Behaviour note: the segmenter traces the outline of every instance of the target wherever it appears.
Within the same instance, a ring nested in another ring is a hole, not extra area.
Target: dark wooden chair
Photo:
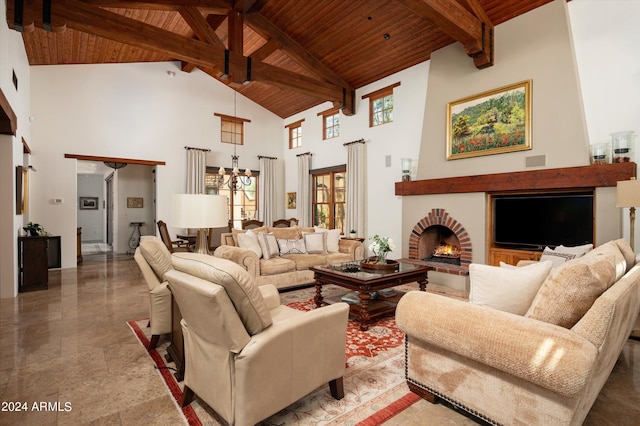
[[[185,252],[190,251],[189,244],[188,242],[179,240],[177,241],[172,241],[165,222],[161,220],[157,222],[157,226],[160,234],[160,237],[171,253],[176,252]]]
[[[273,222],[273,227],[289,227],[294,226],[298,224],[298,220],[294,218],[289,218],[291,219],[280,219]]]
[[[241,223],[242,229],[252,229],[257,228],[263,226],[264,223],[262,221],[254,220],[243,220]]]

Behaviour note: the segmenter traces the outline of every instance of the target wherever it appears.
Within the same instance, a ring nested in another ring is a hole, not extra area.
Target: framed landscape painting
[[[447,160],[525,150],[531,150],[531,80],[521,82],[472,96],[452,102],[447,105]]]

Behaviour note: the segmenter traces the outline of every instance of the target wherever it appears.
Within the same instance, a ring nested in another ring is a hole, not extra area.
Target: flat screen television
[[[535,194],[501,195],[492,197],[493,229],[493,239],[496,246],[505,248],[542,249],[546,246],[555,247],[559,245],[572,246],[593,243],[594,235],[594,198],[592,190],[587,192],[570,192]]]

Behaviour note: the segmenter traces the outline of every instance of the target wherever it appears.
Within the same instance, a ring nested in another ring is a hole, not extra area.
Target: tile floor
[[[50,272],[49,290],[21,294],[15,299],[0,299],[0,400],[3,404],[0,410],[0,425],[76,425],[80,424],[113,425],[175,425],[183,421],[143,348],[136,340],[126,324],[128,320],[148,317],[148,294],[137,266],[131,256],[92,255],[84,257],[84,263],[77,268]],[[640,418],[640,341],[628,341],[612,374],[594,405],[585,423],[589,425],[637,425]],[[420,401],[386,423],[387,425],[468,424],[472,422],[454,411],[443,406]],[[4,411],[15,406],[15,402],[27,403],[28,412]],[[45,410],[35,411],[33,403],[49,403]]]

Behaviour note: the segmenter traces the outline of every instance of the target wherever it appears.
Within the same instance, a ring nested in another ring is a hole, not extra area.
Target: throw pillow
[[[324,228],[320,228],[314,225],[314,231],[317,233],[327,233],[327,251],[330,252],[335,253],[339,252],[339,241],[341,233],[341,229],[337,229],[329,230]]]
[[[305,254],[307,253],[305,245],[305,241],[302,239],[277,239],[278,247],[279,245],[280,255],[293,254]]]
[[[327,254],[327,233],[320,232],[318,233],[314,232],[312,233],[303,233],[303,239],[305,243],[305,246],[307,253],[314,254]]]
[[[262,255],[265,260],[275,257],[279,256],[279,248],[275,236],[271,233],[258,233],[258,241],[262,251]]]
[[[524,316],[534,299],[541,285],[551,270],[552,262],[546,261],[522,267],[507,265],[499,267],[472,263],[469,267],[470,283],[470,302],[479,305]]]
[[[293,227],[285,228],[279,228],[273,227],[269,228],[269,232],[273,233],[277,239],[294,239],[299,238],[299,234],[297,226]]]
[[[176,270],[189,274],[222,286],[226,291],[248,333],[253,336],[272,324],[272,318],[261,293],[251,276],[243,267],[229,260],[207,255],[191,253],[176,253],[172,258],[172,263]]]
[[[579,259],[571,260],[552,270],[538,292],[525,316],[526,317],[558,325],[570,329],[576,324],[591,307],[597,298],[616,280],[616,261],[615,256],[607,254],[593,256],[589,255]]]
[[[256,253],[259,259],[262,257],[262,250],[260,245],[258,239],[257,235],[251,230],[247,230],[246,233],[237,234],[237,238],[239,247],[249,249]]]
[[[581,257],[593,249],[593,244],[586,244],[584,245],[568,247],[563,245],[556,247],[555,251],[563,253],[575,254],[577,258]]]
[[[546,246],[540,258],[540,261],[551,261],[554,268],[561,265],[567,261],[576,258],[577,255],[573,253],[564,253],[560,251],[554,250]]]

